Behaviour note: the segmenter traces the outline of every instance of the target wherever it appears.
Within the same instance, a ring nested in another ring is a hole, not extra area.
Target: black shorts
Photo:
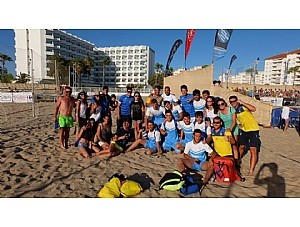
[[[246,132],[242,130],[241,129],[238,138],[238,144],[241,145],[249,145],[249,147],[258,147],[259,143],[259,131],[252,131]]]

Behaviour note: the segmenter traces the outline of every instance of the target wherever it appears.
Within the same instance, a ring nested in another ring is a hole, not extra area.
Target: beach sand
[[[54,103],[41,102],[36,104],[36,118],[32,117],[31,104],[18,104],[4,103],[0,104],[0,125],[1,129],[0,138],[0,197],[52,198],[56,197],[63,198],[69,197],[74,198],[97,197],[98,192],[113,174],[120,173],[131,179],[138,181],[145,190],[135,197],[146,198],[179,198],[184,196],[178,191],[159,190],[159,182],[165,173],[177,170],[177,160],[180,155],[170,152],[160,158],[144,155],[144,148],[106,160],[101,160],[96,158],[84,159],[79,153],[79,149],[73,146],[66,150],[60,149],[58,142],[58,133],[54,131],[54,125],[52,121],[54,110]],[[210,183],[204,190],[201,197],[206,198],[212,198],[232,197],[245,198],[252,197],[256,198],[265,197],[300,197],[300,179],[298,173],[300,169],[300,138],[295,129],[291,127],[285,135],[278,128],[260,128],[261,142],[260,157],[255,171],[255,175],[250,177],[246,175],[248,171],[250,153],[244,157],[241,172],[247,178],[245,182],[237,181],[231,184],[221,184],[217,182]],[[254,180],[260,168],[265,166],[270,166],[262,170],[258,180]],[[74,129],[71,129],[70,142],[74,143],[75,137],[73,133]],[[200,198],[199,193],[186,196],[193,198]],[[206,173],[200,172],[194,176],[199,179]],[[115,129],[115,118],[113,119]],[[269,165],[262,164],[274,163]]]

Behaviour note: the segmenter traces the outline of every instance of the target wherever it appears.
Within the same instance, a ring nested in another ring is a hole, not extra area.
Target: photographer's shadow
[[[264,163],[260,168],[254,180],[254,184],[259,185],[267,185],[267,196],[265,197],[272,198],[281,198],[285,197],[285,180],[282,176],[278,175],[278,165],[275,163]],[[269,177],[261,178],[261,173],[264,168],[269,167],[270,173],[273,174]]]

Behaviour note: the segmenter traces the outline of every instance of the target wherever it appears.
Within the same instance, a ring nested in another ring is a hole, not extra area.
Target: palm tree
[[[81,85],[81,76],[84,71],[84,63],[82,59],[73,59],[71,62],[71,64],[75,66],[75,70],[77,78],[77,84],[79,88]]]
[[[4,74],[5,62],[8,61],[13,61],[12,58],[7,55],[6,55],[2,53],[0,53],[0,60],[2,63],[2,71],[0,79],[1,82],[2,80],[2,76],[4,79]]]
[[[66,68],[67,64],[67,63],[66,59],[65,59],[58,54],[55,54],[51,56],[50,55],[49,60],[51,64],[48,64],[49,70],[47,73],[47,75],[54,78],[57,85],[58,87],[61,83],[65,83],[66,81],[66,75],[68,75]],[[56,69],[55,67],[56,64]]]
[[[30,76],[28,74],[24,73],[20,73],[20,74],[21,75],[17,76],[16,81],[16,83],[28,83],[26,82],[30,81]]]
[[[296,67],[292,67],[288,69],[288,73],[293,73],[293,84],[292,84],[294,87],[295,77],[296,72],[298,72],[298,71],[300,67],[300,66],[294,66]]]
[[[109,57],[107,55],[101,62],[100,60],[100,65],[101,65],[103,70],[102,73],[103,71],[102,78],[102,88],[105,84],[105,67],[108,65],[110,65],[111,61]]]
[[[163,65],[159,63],[156,63],[154,67],[155,71],[156,71],[155,76],[155,84],[157,84],[157,78],[158,74],[160,74],[163,69]]]
[[[83,59],[84,69],[84,73],[88,75],[88,79],[91,74],[91,71],[94,65],[94,60],[89,56],[88,56]]]

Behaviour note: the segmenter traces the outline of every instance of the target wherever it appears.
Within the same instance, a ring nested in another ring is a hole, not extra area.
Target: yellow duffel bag
[[[125,197],[131,197],[136,195],[140,193],[143,189],[140,184],[134,181],[130,180],[126,180],[122,185],[120,189],[121,193],[122,196]]]
[[[99,192],[97,195],[100,198],[115,198],[120,197],[121,191],[120,193],[121,184],[120,179],[117,177],[113,177],[113,178],[109,180]]]

